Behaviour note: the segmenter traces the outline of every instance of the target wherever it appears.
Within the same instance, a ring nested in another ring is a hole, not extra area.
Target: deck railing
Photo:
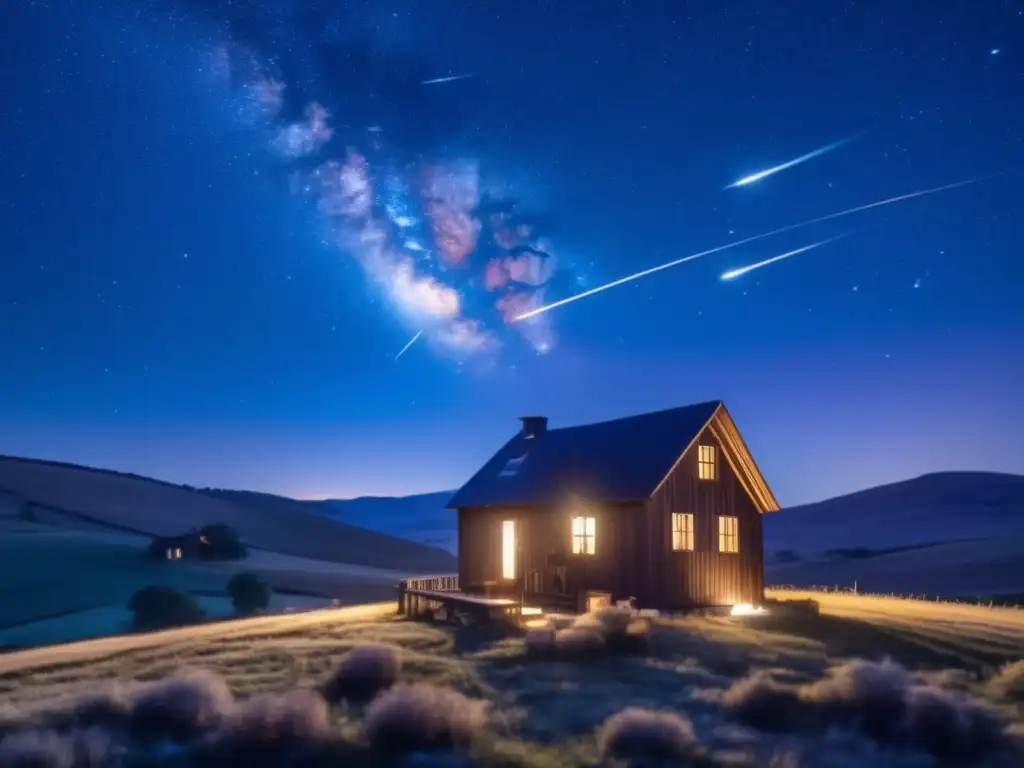
[[[410,589],[437,592],[459,592],[459,578],[457,574],[444,574],[404,579],[399,584],[399,588],[404,591]]]

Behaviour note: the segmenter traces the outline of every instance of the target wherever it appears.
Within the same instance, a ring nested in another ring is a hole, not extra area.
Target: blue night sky
[[[722,397],[782,504],[796,504],[940,469],[1023,469],[1024,307],[1020,232],[1024,221],[1024,5],[1010,0],[779,3],[561,0],[311,2],[23,1],[0,4],[0,267],[0,453],[71,461],[195,484],[312,496],[395,495],[457,487],[534,412],[564,426]],[[516,322],[517,314],[684,256],[819,216],[1004,170],[1005,175],[780,233],[658,272]],[[735,181],[852,136],[841,146],[752,184],[725,189]],[[839,239],[724,282],[721,273],[847,233]]]

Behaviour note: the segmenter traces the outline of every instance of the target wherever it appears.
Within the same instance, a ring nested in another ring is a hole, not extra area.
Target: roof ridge
[[[647,411],[605,420],[584,423],[553,428],[548,428],[547,433],[560,432],[565,432],[593,426],[601,426],[623,422],[644,417],[661,416],[673,412],[712,406],[717,406],[724,403],[720,398],[681,406],[677,406],[651,411]]]

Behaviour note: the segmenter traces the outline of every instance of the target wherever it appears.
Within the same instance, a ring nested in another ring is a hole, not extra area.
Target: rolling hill
[[[454,570],[454,557],[442,550],[351,525],[314,512],[300,503],[272,496],[273,504],[257,493],[225,498],[149,478],[68,464],[0,456],[0,492],[34,505],[38,521],[62,527],[102,529],[146,536],[176,534],[213,522],[223,522],[236,528],[249,546],[287,555],[324,561],[390,569],[397,568],[429,572]]]

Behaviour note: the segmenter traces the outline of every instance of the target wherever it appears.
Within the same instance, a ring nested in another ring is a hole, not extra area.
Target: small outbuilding
[[[514,597],[532,605],[589,610],[604,603],[632,598],[638,607],[672,611],[699,607],[762,603],[764,584],[762,516],[780,508],[722,401],[714,401],[581,426],[549,429],[547,417],[522,417],[522,428],[456,493],[447,506],[458,513],[459,588],[464,593]]]

